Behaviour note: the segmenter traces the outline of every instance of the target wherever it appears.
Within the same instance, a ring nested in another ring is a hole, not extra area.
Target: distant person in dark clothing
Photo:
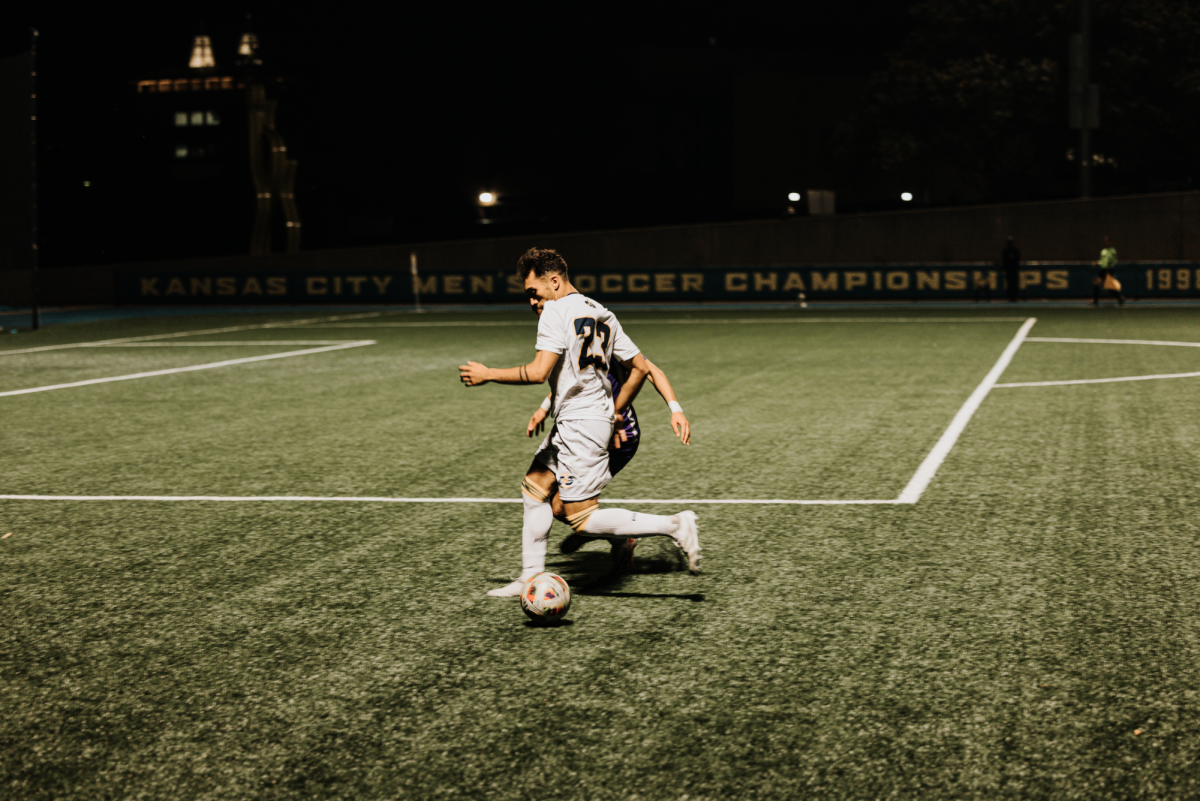
[[[1098,268],[1096,276],[1093,282],[1094,287],[1093,306],[1098,308],[1098,302],[1102,291],[1107,290],[1112,291],[1116,296],[1119,306],[1123,306],[1124,300],[1121,290],[1121,286],[1114,276],[1113,272],[1118,262],[1117,252],[1110,239],[1107,235],[1104,239],[1104,247],[1101,252],[1099,260],[1092,264]]]
[[[1002,253],[1001,263],[1005,274],[1005,282],[1009,302],[1017,302],[1019,286],[1019,268],[1021,259],[1019,250],[1015,245],[1013,236],[1009,235],[1007,239],[1006,245]]]

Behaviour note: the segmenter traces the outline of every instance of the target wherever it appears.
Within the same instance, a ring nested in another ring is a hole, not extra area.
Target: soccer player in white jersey
[[[608,447],[613,436],[616,410],[625,410],[651,370],[612,312],[576,291],[569,280],[566,262],[553,250],[532,248],[519,259],[518,270],[534,313],[539,315],[535,360],[526,365],[495,370],[473,361],[459,367],[461,380],[468,388],[490,382],[523,385],[550,381],[555,425],[540,446],[522,482],[524,508],[522,534],[522,571],[518,578],[506,586],[489,591],[491,596],[517,596],[529,578],[544,571],[548,537],[554,518],[549,498],[556,488],[563,503],[569,525],[577,533],[593,537],[622,540],[654,536],[670,536],[686,555],[690,572],[699,573],[700,549],[696,516],[691,510],[668,516],[639,513],[617,508],[598,509],[599,496],[611,478]],[[607,376],[608,364],[617,358],[630,372],[615,401]]]
[[[613,477],[633,460],[640,446],[641,428],[631,399],[629,405],[620,412],[609,451],[609,471]],[[671,409],[670,425],[682,444],[686,446],[690,441],[690,426],[665,371],[645,359],[650,372],[645,376]],[[610,540],[614,577],[631,570],[638,539]],[[527,437],[543,434],[553,395],[548,395],[529,420],[526,432]],[[620,397],[620,391],[629,377],[629,372],[620,362],[610,361],[607,376],[614,398]],[[559,545],[561,553],[572,554],[595,537],[572,533]],[[568,523],[563,503],[555,488],[549,498],[555,519]]]

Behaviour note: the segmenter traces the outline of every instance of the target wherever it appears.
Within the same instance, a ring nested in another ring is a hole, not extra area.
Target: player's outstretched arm
[[[459,365],[460,381],[468,387],[479,386],[490,382],[519,385],[542,384],[548,379],[560,355],[551,351],[537,351],[535,358],[530,364],[508,368],[489,368],[480,363],[470,361],[465,365]]]
[[[671,402],[679,403],[672,387],[664,372],[654,364],[646,360],[649,371],[647,378],[670,407]],[[682,411],[676,411],[672,410],[671,425],[676,435],[684,445],[688,445],[690,441],[690,428],[688,420]]]

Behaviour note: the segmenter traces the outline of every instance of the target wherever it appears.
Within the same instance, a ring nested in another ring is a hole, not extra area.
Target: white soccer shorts
[[[535,459],[554,473],[558,483],[560,499],[565,502],[582,501],[599,495],[611,480],[608,448],[613,432],[613,421],[586,419],[556,422],[535,455]]]

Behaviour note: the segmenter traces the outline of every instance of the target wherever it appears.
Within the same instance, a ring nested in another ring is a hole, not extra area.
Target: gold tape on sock
[[[576,534],[585,532],[586,525],[592,513],[598,509],[598,505],[594,505],[572,515],[567,516],[566,521]]]
[[[542,489],[525,478],[526,479],[522,479],[521,488],[523,493],[527,495],[532,499],[540,503],[546,503],[549,497],[549,493]]]

